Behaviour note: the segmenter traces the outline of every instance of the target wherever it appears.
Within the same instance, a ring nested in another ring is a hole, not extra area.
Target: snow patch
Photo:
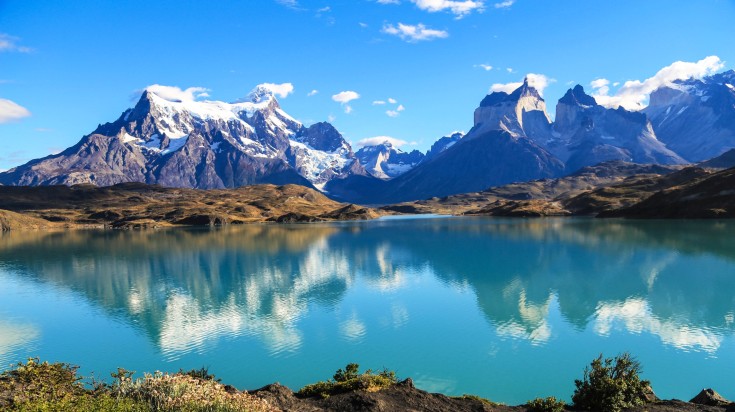
[[[681,115],[688,107],[689,106],[685,106],[683,107],[678,111],[677,115]]]
[[[162,151],[162,154],[167,154],[172,153],[182,148],[188,140],[188,134],[183,136],[174,138],[169,137],[169,144],[167,148]]]
[[[124,143],[135,142],[139,140],[138,138],[131,135],[126,132],[125,132],[122,137],[123,144]]]
[[[725,84],[729,89],[734,90],[735,90],[735,86],[734,86],[731,84],[727,83]]]

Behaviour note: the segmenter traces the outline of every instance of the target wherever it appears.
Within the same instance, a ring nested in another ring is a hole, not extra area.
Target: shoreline
[[[375,373],[370,370],[360,373],[358,364],[350,364],[336,372],[333,378],[307,385],[296,392],[276,382],[254,390],[240,390],[219,380],[205,368],[173,373],[144,373],[142,378],[134,377],[134,373],[121,368],[111,374],[113,383],[93,379],[85,385],[84,378],[76,375],[77,367],[69,364],[41,362],[36,357],[0,372],[0,409],[6,410],[53,410],[154,411],[234,411],[245,410],[268,411],[389,411],[397,410],[440,411],[557,412],[583,410],[654,412],[692,411],[731,412],[735,407],[735,403],[725,399],[712,389],[703,389],[688,402],[676,399],[663,400],[656,397],[648,381],[642,381],[636,376],[641,365],[626,353],[614,359],[616,369],[625,358],[633,362],[626,367],[629,371],[622,387],[637,391],[639,400],[628,406],[591,407],[583,403],[582,390],[611,390],[594,386],[605,384],[588,377],[586,368],[583,386],[579,380],[571,404],[552,397],[532,399],[521,405],[506,405],[474,395],[449,396],[439,393],[431,393],[415,387],[411,377],[399,380],[392,371],[385,370]],[[600,367],[601,356],[590,364],[593,369]],[[600,395],[586,394],[591,400]]]

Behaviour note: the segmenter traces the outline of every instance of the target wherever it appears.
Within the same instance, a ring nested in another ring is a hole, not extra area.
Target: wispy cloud
[[[202,87],[192,87],[182,90],[181,88],[174,86],[168,86],[156,84],[145,87],[147,88],[143,89],[151,92],[164,99],[169,101],[176,102],[195,101],[196,99],[209,96],[208,91],[211,91],[209,89]]]
[[[399,147],[409,143],[406,141],[389,136],[376,136],[362,139],[357,142],[356,145],[361,147],[368,146],[372,146],[379,145],[386,142],[390,143],[393,147]]]
[[[416,25],[409,25],[398,22],[397,26],[390,24],[383,25],[382,32],[384,33],[397,36],[403,40],[409,42],[425,41],[448,37],[448,31],[431,29],[420,23]]]
[[[351,113],[353,109],[348,103],[351,101],[361,98],[358,92],[352,91],[343,91],[332,96],[332,100],[341,104],[344,106],[344,112],[347,114]]]
[[[499,2],[494,4],[494,7],[498,9],[504,8],[508,8],[512,6],[515,2],[517,0],[504,0],[506,1]]]
[[[386,103],[386,101],[380,100],[376,100],[372,102],[372,105],[385,105]]]
[[[319,93],[319,91],[315,89],[311,90],[308,94],[307,92],[307,97],[310,97],[315,95]]]
[[[696,62],[677,61],[661,69],[653,76],[642,81],[638,80],[626,81],[613,95],[609,95],[609,81],[605,79],[594,80],[591,85],[594,90],[592,95],[598,103],[604,106],[613,108],[621,106],[630,110],[639,110],[644,108],[651,92],[660,87],[670,84],[674,81],[692,78],[701,78],[721,70],[724,66],[724,62],[717,56],[709,56]]]
[[[29,47],[19,45],[20,38],[6,34],[0,32],[0,52],[10,52],[29,53],[33,51],[33,49]]]
[[[481,12],[484,8],[484,2],[479,0],[478,1],[468,0],[463,1],[449,0],[411,0],[418,8],[430,12],[448,11],[454,14],[457,18],[461,18],[468,14],[472,13],[474,11]]]
[[[296,10],[302,9],[300,8],[297,0],[275,0],[277,3],[289,8]]]
[[[400,4],[400,0],[375,0],[380,4]]]
[[[542,74],[529,73],[524,77],[528,82],[529,86],[534,87],[542,97],[545,89],[549,84],[555,82],[555,79],[551,79]],[[504,84],[498,83],[492,85],[489,92],[500,92],[511,93],[523,85],[523,81],[519,82],[513,82]]]
[[[480,68],[486,71],[491,71],[493,68],[493,66],[488,64],[478,64],[473,66],[473,67]]]
[[[31,116],[31,112],[24,107],[10,100],[6,99],[0,98],[0,123],[7,123],[17,121],[23,118]]]

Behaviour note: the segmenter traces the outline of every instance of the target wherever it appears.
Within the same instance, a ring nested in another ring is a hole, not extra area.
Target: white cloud
[[[399,37],[403,40],[409,42],[427,41],[439,38],[445,38],[449,35],[447,31],[431,29],[427,28],[424,24],[419,23],[418,25],[409,25],[398,23],[397,27],[390,24],[384,25],[382,29],[383,33],[394,35]]]
[[[326,6],[317,10],[317,14],[318,13],[330,12],[331,11],[331,7],[330,6]]]
[[[480,64],[473,66],[476,67],[481,68],[486,71],[489,71],[493,69],[493,66],[488,64]]]
[[[513,71],[513,68],[509,67],[505,69],[507,70],[506,71],[509,73],[513,73],[514,69]]]
[[[386,103],[385,101],[381,100],[377,100],[372,102],[372,105],[385,105]]]
[[[534,87],[542,97],[545,89],[549,84],[555,82],[555,79],[551,79],[542,74],[529,73],[524,77],[528,82],[529,86]],[[497,83],[492,85],[489,92],[504,92],[509,94],[511,93],[523,85],[523,82],[513,82],[509,83],[503,84]]]
[[[610,81],[604,78],[600,78],[590,82],[591,87],[594,91],[593,94],[607,95],[609,91],[609,87]]]
[[[381,144],[385,142],[389,142],[393,147],[399,147],[409,143],[406,141],[389,136],[376,136],[374,137],[364,138],[357,142],[357,146],[363,147],[366,146],[373,146]]]
[[[0,123],[6,123],[16,121],[31,115],[31,112],[25,108],[10,100],[6,99],[0,98]]]
[[[348,104],[350,101],[358,99],[360,96],[357,92],[353,91],[343,91],[332,96],[332,101],[338,102],[344,106],[344,111],[347,115],[353,111],[352,107]]]
[[[639,110],[645,107],[650,93],[660,87],[668,85],[677,80],[683,80],[691,78],[701,78],[721,70],[724,66],[724,62],[717,56],[709,56],[696,62],[688,62],[678,61],[661,69],[653,76],[643,81],[637,80],[626,81],[613,95],[608,95],[609,89],[600,88],[593,96],[600,105],[615,108],[621,106],[630,110]]]
[[[332,123],[333,122],[337,119],[336,118],[334,115],[330,114],[327,118],[328,122]]]
[[[455,0],[410,0],[420,9],[430,12],[449,11],[457,16],[458,19],[474,11],[481,12],[484,8],[484,2],[480,0],[476,1],[470,0],[459,1]]]
[[[343,91],[341,92],[336,94],[332,96],[332,100],[333,100],[340,103],[345,104],[351,101],[359,98],[360,96],[357,92],[353,91]]]
[[[398,117],[400,113],[397,111],[392,110],[388,110],[387,112],[386,110],[386,115],[393,118]]]
[[[375,0],[380,4],[400,4],[400,1],[398,0]]]
[[[388,102],[392,104],[396,104],[398,102],[393,98],[388,98]]]
[[[359,22],[358,25],[363,28],[367,28],[368,26],[368,24],[361,22]]]
[[[315,89],[313,90],[308,93],[307,94],[308,97],[314,96],[314,95],[318,94],[318,90]]]
[[[280,84],[268,83],[263,83],[256,86],[256,88],[262,87],[267,89],[271,91],[275,95],[282,98],[285,98],[294,91],[294,87],[292,83],[284,83]]]
[[[397,112],[400,112],[405,110],[405,107],[403,105],[399,105],[396,109]]]
[[[494,7],[499,9],[502,8],[508,8],[514,4],[516,0],[507,0],[497,3],[494,4]]]
[[[156,84],[145,87],[147,88],[144,89],[166,100],[175,102],[195,101],[197,98],[209,96],[206,92],[210,90],[203,87],[191,87],[184,90],[175,86],[167,86]]]
[[[11,36],[7,34],[0,33],[0,52],[12,52],[29,53],[33,51],[33,49],[25,46],[21,46],[16,43],[20,40],[18,37]]]

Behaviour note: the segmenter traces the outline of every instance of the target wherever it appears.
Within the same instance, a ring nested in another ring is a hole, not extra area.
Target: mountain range
[[[245,99],[232,103],[213,101],[184,101],[168,99],[146,89],[134,107],[124,111],[117,120],[99,126],[75,145],[55,155],[31,161],[0,174],[0,185],[69,185],[87,183],[104,186],[131,181],[173,187],[208,189],[231,188],[261,183],[296,184],[318,189],[336,200],[367,204],[392,203],[478,191],[514,182],[563,176],[600,162],[616,160],[635,163],[678,165],[710,159],[735,147],[735,70],[702,78],[671,82],[651,92],[650,104],[642,111],[603,107],[579,85],[569,89],[557,103],[555,121],[550,120],[543,97],[527,80],[513,92],[493,92],[484,97],[475,111],[473,126],[468,133],[455,133],[438,139],[427,153],[402,151],[388,142],[363,147],[356,152],[333,125],[323,121],[307,127],[282,110],[272,91],[258,86]]]

